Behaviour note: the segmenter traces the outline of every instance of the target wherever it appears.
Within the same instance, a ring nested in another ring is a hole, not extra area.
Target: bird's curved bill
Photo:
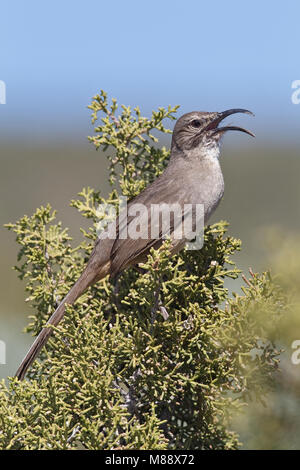
[[[237,108],[233,109],[227,110],[226,111],[218,113],[217,117],[207,126],[206,130],[214,130],[213,134],[222,133],[227,131],[232,130],[243,132],[251,136],[255,137],[255,135],[250,131],[244,128],[236,126],[226,126],[218,127],[219,123],[224,119],[229,116],[233,114],[239,113],[243,113],[248,114],[254,116],[254,115],[251,111],[243,109]]]

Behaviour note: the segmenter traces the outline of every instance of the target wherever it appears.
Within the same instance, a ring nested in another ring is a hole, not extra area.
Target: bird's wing
[[[124,269],[128,265],[132,264],[147,255],[151,247],[155,246],[157,248],[161,244],[164,237],[174,231],[174,226],[178,220],[173,217],[170,218],[170,223],[166,230],[159,218],[159,225],[156,229],[156,234],[155,238],[150,236],[154,234],[150,229],[150,225],[152,220],[150,207],[154,204],[166,204],[170,205],[175,203],[179,200],[185,202],[186,188],[182,187],[178,188],[178,183],[171,178],[161,178],[159,177],[141,193],[128,204],[127,212],[128,214],[124,225],[122,225],[122,215],[118,220],[117,237],[113,245],[111,253],[111,275],[113,276]],[[134,229],[137,223],[137,217],[131,214],[134,205],[138,208],[137,204],[143,204],[147,211],[143,216],[137,215],[141,223],[141,229],[145,230],[143,238],[132,238],[132,234],[131,229]],[[122,238],[126,233],[122,235],[123,228],[128,232],[126,238]],[[181,222],[183,217],[181,213]]]

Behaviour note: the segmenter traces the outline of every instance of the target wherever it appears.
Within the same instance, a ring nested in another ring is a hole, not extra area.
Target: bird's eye
[[[201,122],[199,119],[196,119],[192,121],[191,124],[192,126],[196,128],[200,128],[202,123]]]

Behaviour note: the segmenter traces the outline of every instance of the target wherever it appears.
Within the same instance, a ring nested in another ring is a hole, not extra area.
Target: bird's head
[[[218,126],[226,117],[236,113],[244,113],[252,115],[254,114],[249,111],[244,109],[232,109],[221,112],[202,112],[196,111],[185,114],[178,119],[175,125],[172,138],[172,147],[182,151],[190,151],[201,146],[203,150],[211,151],[219,149],[220,140],[226,131],[233,130],[240,131],[248,134],[254,137],[254,134],[248,130],[241,127],[233,126]]]

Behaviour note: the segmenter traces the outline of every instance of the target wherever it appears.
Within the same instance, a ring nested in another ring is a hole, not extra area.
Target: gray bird
[[[148,208],[152,205],[164,203],[169,205],[178,204],[182,207],[184,219],[184,204],[204,204],[204,224],[214,211],[222,198],[224,190],[224,182],[219,160],[221,138],[226,131],[233,130],[244,132],[254,137],[252,132],[243,128],[234,126],[218,127],[223,119],[235,113],[242,113],[253,114],[249,111],[242,109],[231,109],[223,112],[191,112],[184,115],[177,120],[173,131],[170,158],[168,165],[161,175],[151,184],[128,204],[128,213],[132,204],[142,204]],[[64,316],[66,304],[73,304],[84,292],[87,288],[108,275],[114,277],[129,267],[145,261],[151,247],[158,248],[161,244],[166,235],[161,225],[159,231],[159,236],[155,238],[120,238],[118,230],[115,239],[108,238],[100,234],[86,267],[80,277],[62,301],[49,320],[48,325],[57,325]],[[53,332],[53,328],[46,327],[42,329],[17,370],[16,376],[22,381],[28,368],[32,363]],[[168,233],[171,238],[171,254],[176,253],[182,249],[187,241],[185,237],[180,239],[172,237],[176,227],[173,219]],[[135,217],[128,217],[126,221],[129,227]],[[115,225],[120,225],[121,214]],[[148,227],[151,222],[149,214]]]

